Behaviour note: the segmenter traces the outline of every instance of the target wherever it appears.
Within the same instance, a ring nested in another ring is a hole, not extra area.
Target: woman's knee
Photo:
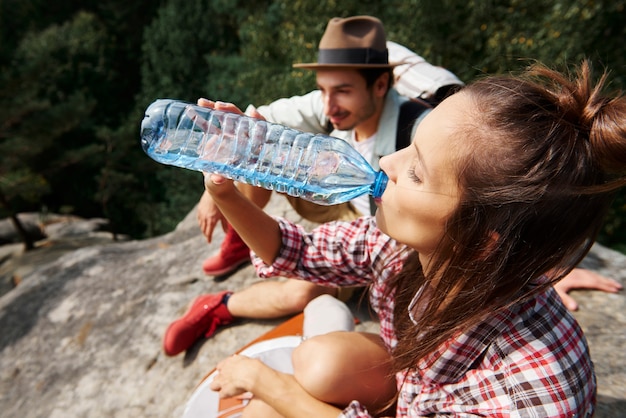
[[[316,386],[329,384],[332,385],[337,371],[336,363],[341,363],[342,354],[335,352],[334,346],[331,338],[335,333],[314,337],[306,340],[295,349],[292,355],[292,359],[296,380],[308,391],[315,391]]]
[[[379,337],[373,334],[350,332],[335,332],[308,339],[295,349],[292,357],[294,369],[294,376],[300,385],[315,397],[326,402],[338,405],[346,405],[352,400],[357,399],[369,407],[379,407],[385,404],[392,398],[396,391],[395,380],[391,372],[391,358]]]

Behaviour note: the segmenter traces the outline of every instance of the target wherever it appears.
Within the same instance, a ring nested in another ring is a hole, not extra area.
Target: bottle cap
[[[371,194],[373,198],[380,198],[382,195],[387,185],[388,180],[388,176],[382,170],[377,173],[375,181],[372,185],[372,189]]]

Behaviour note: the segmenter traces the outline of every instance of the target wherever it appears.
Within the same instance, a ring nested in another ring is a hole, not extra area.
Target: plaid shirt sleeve
[[[367,418],[371,417],[371,416],[365,407],[361,405],[358,401],[352,401],[348,407],[343,410],[339,417],[340,418]]]
[[[282,246],[278,256],[271,265],[267,265],[253,254],[253,263],[260,277],[266,278],[279,276],[302,279],[327,286],[351,286],[366,285],[377,279],[381,271],[385,270],[385,263],[398,247],[394,241],[377,228],[373,217],[362,217],[350,222],[337,221],[324,224],[308,233],[300,226],[278,217],[282,236]]]
[[[396,417],[446,416],[450,417],[491,416],[500,417],[549,416],[592,417],[595,407],[596,383],[589,351],[581,329],[553,290],[549,290],[486,317],[483,321],[451,338],[432,353],[416,362],[417,367],[397,373],[398,393]],[[361,218],[350,223],[338,222],[323,225],[310,233],[295,225],[281,220],[283,246],[277,258],[270,267],[258,259],[253,260],[261,277],[282,276],[306,279],[320,284],[349,285],[372,283],[370,294],[372,305],[379,315],[381,336],[389,348],[396,344],[393,326],[393,297],[385,297],[385,281],[402,267],[403,257],[394,257],[398,250],[397,244],[378,230],[372,218]],[[365,407],[357,401],[352,401],[339,416],[347,418],[365,418],[371,416]]]

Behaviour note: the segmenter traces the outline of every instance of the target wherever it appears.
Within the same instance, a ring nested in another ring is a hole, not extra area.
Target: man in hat
[[[344,19],[338,18],[331,19],[319,44],[318,61],[314,63],[294,64],[295,68],[315,70],[319,89],[304,96],[280,100],[258,109],[260,116],[270,121],[308,132],[325,133],[347,140],[369,160],[374,168],[378,169],[378,158],[396,150],[395,144],[400,104],[407,101],[392,89],[394,63],[389,63],[385,34],[382,23],[378,19],[367,16],[358,16]],[[203,262],[203,270],[207,275],[222,276],[235,270],[241,264],[249,261],[249,250],[231,228],[227,226],[225,238],[219,252]],[[315,222],[325,222],[338,219],[353,218],[358,213],[369,214],[371,210],[368,198],[364,196],[349,204],[327,207],[308,203],[300,199],[289,198],[291,204],[302,217]],[[205,215],[205,208],[211,209],[206,192],[200,201],[199,214],[201,228],[207,237],[211,236],[216,217]],[[240,190],[259,206],[264,208],[270,197],[271,191],[241,184]],[[427,106],[417,106],[416,114],[424,110]],[[251,114],[254,110],[249,108],[247,113]]]
[[[331,19],[319,44],[318,62],[293,65],[297,68],[315,70],[318,89],[305,95],[278,100],[257,110],[250,107],[245,113],[297,129],[315,133],[326,133],[344,139],[350,143],[378,170],[378,159],[409,143],[413,127],[429,110],[429,104],[412,101],[400,95],[393,87],[393,68],[402,63],[389,62],[387,44],[408,63],[414,58],[406,55],[408,50],[393,43],[387,43],[383,25],[378,19],[367,16]],[[304,281],[288,279],[283,281],[266,280],[237,292],[224,292],[202,295],[196,298],[185,315],[170,324],[164,336],[163,347],[166,354],[172,356],[184,351],[200,338],[212,336],[219,327],[229,324],[236,318],[275,318],[301,312],[310,301],[326,293],[344,300],[351,295],[350,289],[339,289],[320,286]],[[323,206],[287,196],[290,203],[299,214],[309,220],[320,223],[341,219],[346,220],[373,213],[368,196],[363,196],[343,205]],[[231,227],[226,224],[226,235],[218,253],[204,261],[203,269],[209,275],[222,275],[233,271],[241,264],[250,260],[249,249]],[[224,222],[205,191],[198,205],[198,218],[202,232],[210,242],[216,223]],[[572,273],[583,286],[609,291],[617,291],[617,282],[601,277],[589,277],[590,272],[577,269]],[[239,183],[241,192],[260,207],[264,207],[270,199],[271,191]],[[445,75],[446,82],[431,94],[440,100],[463,83],[450,73]],[[565,286],[560,293],[567,297],[568,284],[573,281],[564,279]]]
[[[401,107],[405,102],[403,115],[410,114],[406,137],[410,138],[414,121],[424,116],[431,107],[425,102],[417,103],[402,96],[392,88],[394,67],[398,64],[389,62],[384,28],[379,19],[367,16],[331,19],[319,44],[318,61],[314,63],[293,64],[297,68],[315,70],[318,89],[306,95],[279,100],[255,110],[249,108],[246,113],[297,129],[315,133],[326,133],[344,139],[350,143],[378,170],[378,158],[396,151]],[[275,318],[302,311],[309,301],[323,294],[338,296],[339,290],[290,279],[283,281],[264,281],[237,292],[224,292],[199,296],[185,315],[172,323],[165,333],[163,347],[166,354],[175,355],[185,350],[202,336],[210,337],[218,327],[230,323],[237,317],[260,318]],[[296,211],[306,219],[320,223],[340,219],[352,219],[372,212],[369,197],[364,196],[346,204],[331,206],[321,206],[300,199],[287,197]],[[236,269],[239,264],[249,261],[249,250],[233,229],[227,226],[225,238],[218,254],[206,260],[203,267],[207,274],[221,275]],[[198,215],[201,229],[210,241],[215,225],[221,220],[206,191],[199,202]],[[239,183],[240,190],[259,206],[264,208],[271,195],[271,191]]]

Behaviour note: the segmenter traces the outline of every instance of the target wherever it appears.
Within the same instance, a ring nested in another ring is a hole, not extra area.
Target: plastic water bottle
[[[306,133],[280,125],[232,113],[215,110],[175,100],[158,99],[148,107],[141,125],[141,141],[144,151],[152,158],[161,163],[199,171],[215,173],[234,180],[299,197],[319,204],[328,205],[342,203],[367,193],[377,197],[381,196],[387,184],[387,177],[383,171],[376,172],[356,150],[343,140],[325,135]]]

